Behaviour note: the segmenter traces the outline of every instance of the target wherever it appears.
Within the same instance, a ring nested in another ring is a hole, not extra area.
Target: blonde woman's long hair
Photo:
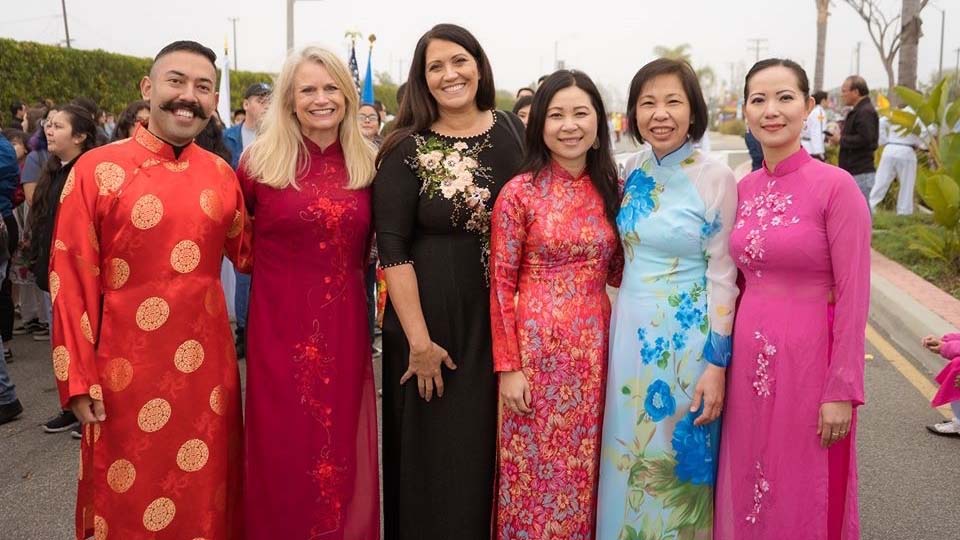
[[[361,189],[370,185],[376,172],[374,163],[376,149],[361,133],[358,120],[359,96],[355,85],[344,62],[334,53],[321,47],[309,46],[288,56],[276,81],[270,104],[263,119],[257,138],[243,153],[243,161],[247,169],[258,182],[277,189],[282,189],[290,186],[299,189],[296,179],[307,172],[309,166],[308,151],[295,112],[294,85],[294,76],[299,66],[306,62],[314,62],[325,67],[345,96],[345,115],[339,127],[339,139],[343,152],[349,176],[348,189]]]

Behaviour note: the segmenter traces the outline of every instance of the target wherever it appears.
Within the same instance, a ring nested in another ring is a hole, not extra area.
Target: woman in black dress
[[[423,35],[417,44],[395,130],[385,140],[378,158],[379,170],[374,183],[374,213],[381,265],[385,270],[389,299],[383,323],[383,463],[385,538],[389,540],[489,540],[495,468],[497,389],[492,363],[488,276],[490,212],[500,188],[517,172],[522,155],[523,124],[512,114],[495,110],[495,88],[489,61],[474,36],[459,26],[441,23]]]

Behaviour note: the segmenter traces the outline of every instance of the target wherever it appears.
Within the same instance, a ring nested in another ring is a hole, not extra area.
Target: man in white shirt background
[[[821,161],[825,161],[825,147],[824,134],[826,130],[827,119],[823,105],[827,102],[827,94],[823,91],[816,91],[812,96],[815,102],[815,106],[806,119],[804,132],[801,137],[801,144],[811,156]]]
[[[875,211],[876,207],[885,197],[890,186],[895,178],[899,180],[899,190],[896,209],[897,215],[911,215],[914,210],[914,194],[917,169],[917,162],[916,151],[921,145],[921,140],[917,135],[900,133],[898,127],[892,125],[887,117],[881,117],[879,121],[879,143],[883,148],[874,183],[869,199],[871,211]]]

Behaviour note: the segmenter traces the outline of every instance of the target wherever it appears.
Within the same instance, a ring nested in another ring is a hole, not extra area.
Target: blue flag
[[[373,104],[375,100],[371,60],[372,58],[372,46],[368,53],[368,61],[363,89],[361,102]]]
[[[356,58],[355,43],[353,43],[351,47],[351,53],[349,61],[349,67],[353,77],[357,90],[360,91],[360,87],[359,74],[358,64]]]

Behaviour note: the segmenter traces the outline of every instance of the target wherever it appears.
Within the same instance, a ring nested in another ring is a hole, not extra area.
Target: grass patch
[[[911,216],[898,216],[892,212],[879,210],[874,214],[872,242],[873,248],[887,257],[897,262],[931,283],[960,300],[960,270],[943,261],[930,259],[909,247],[911,243],[917,242],[916,227],[927,226],[939,229],[932,216],[918,213]]]

